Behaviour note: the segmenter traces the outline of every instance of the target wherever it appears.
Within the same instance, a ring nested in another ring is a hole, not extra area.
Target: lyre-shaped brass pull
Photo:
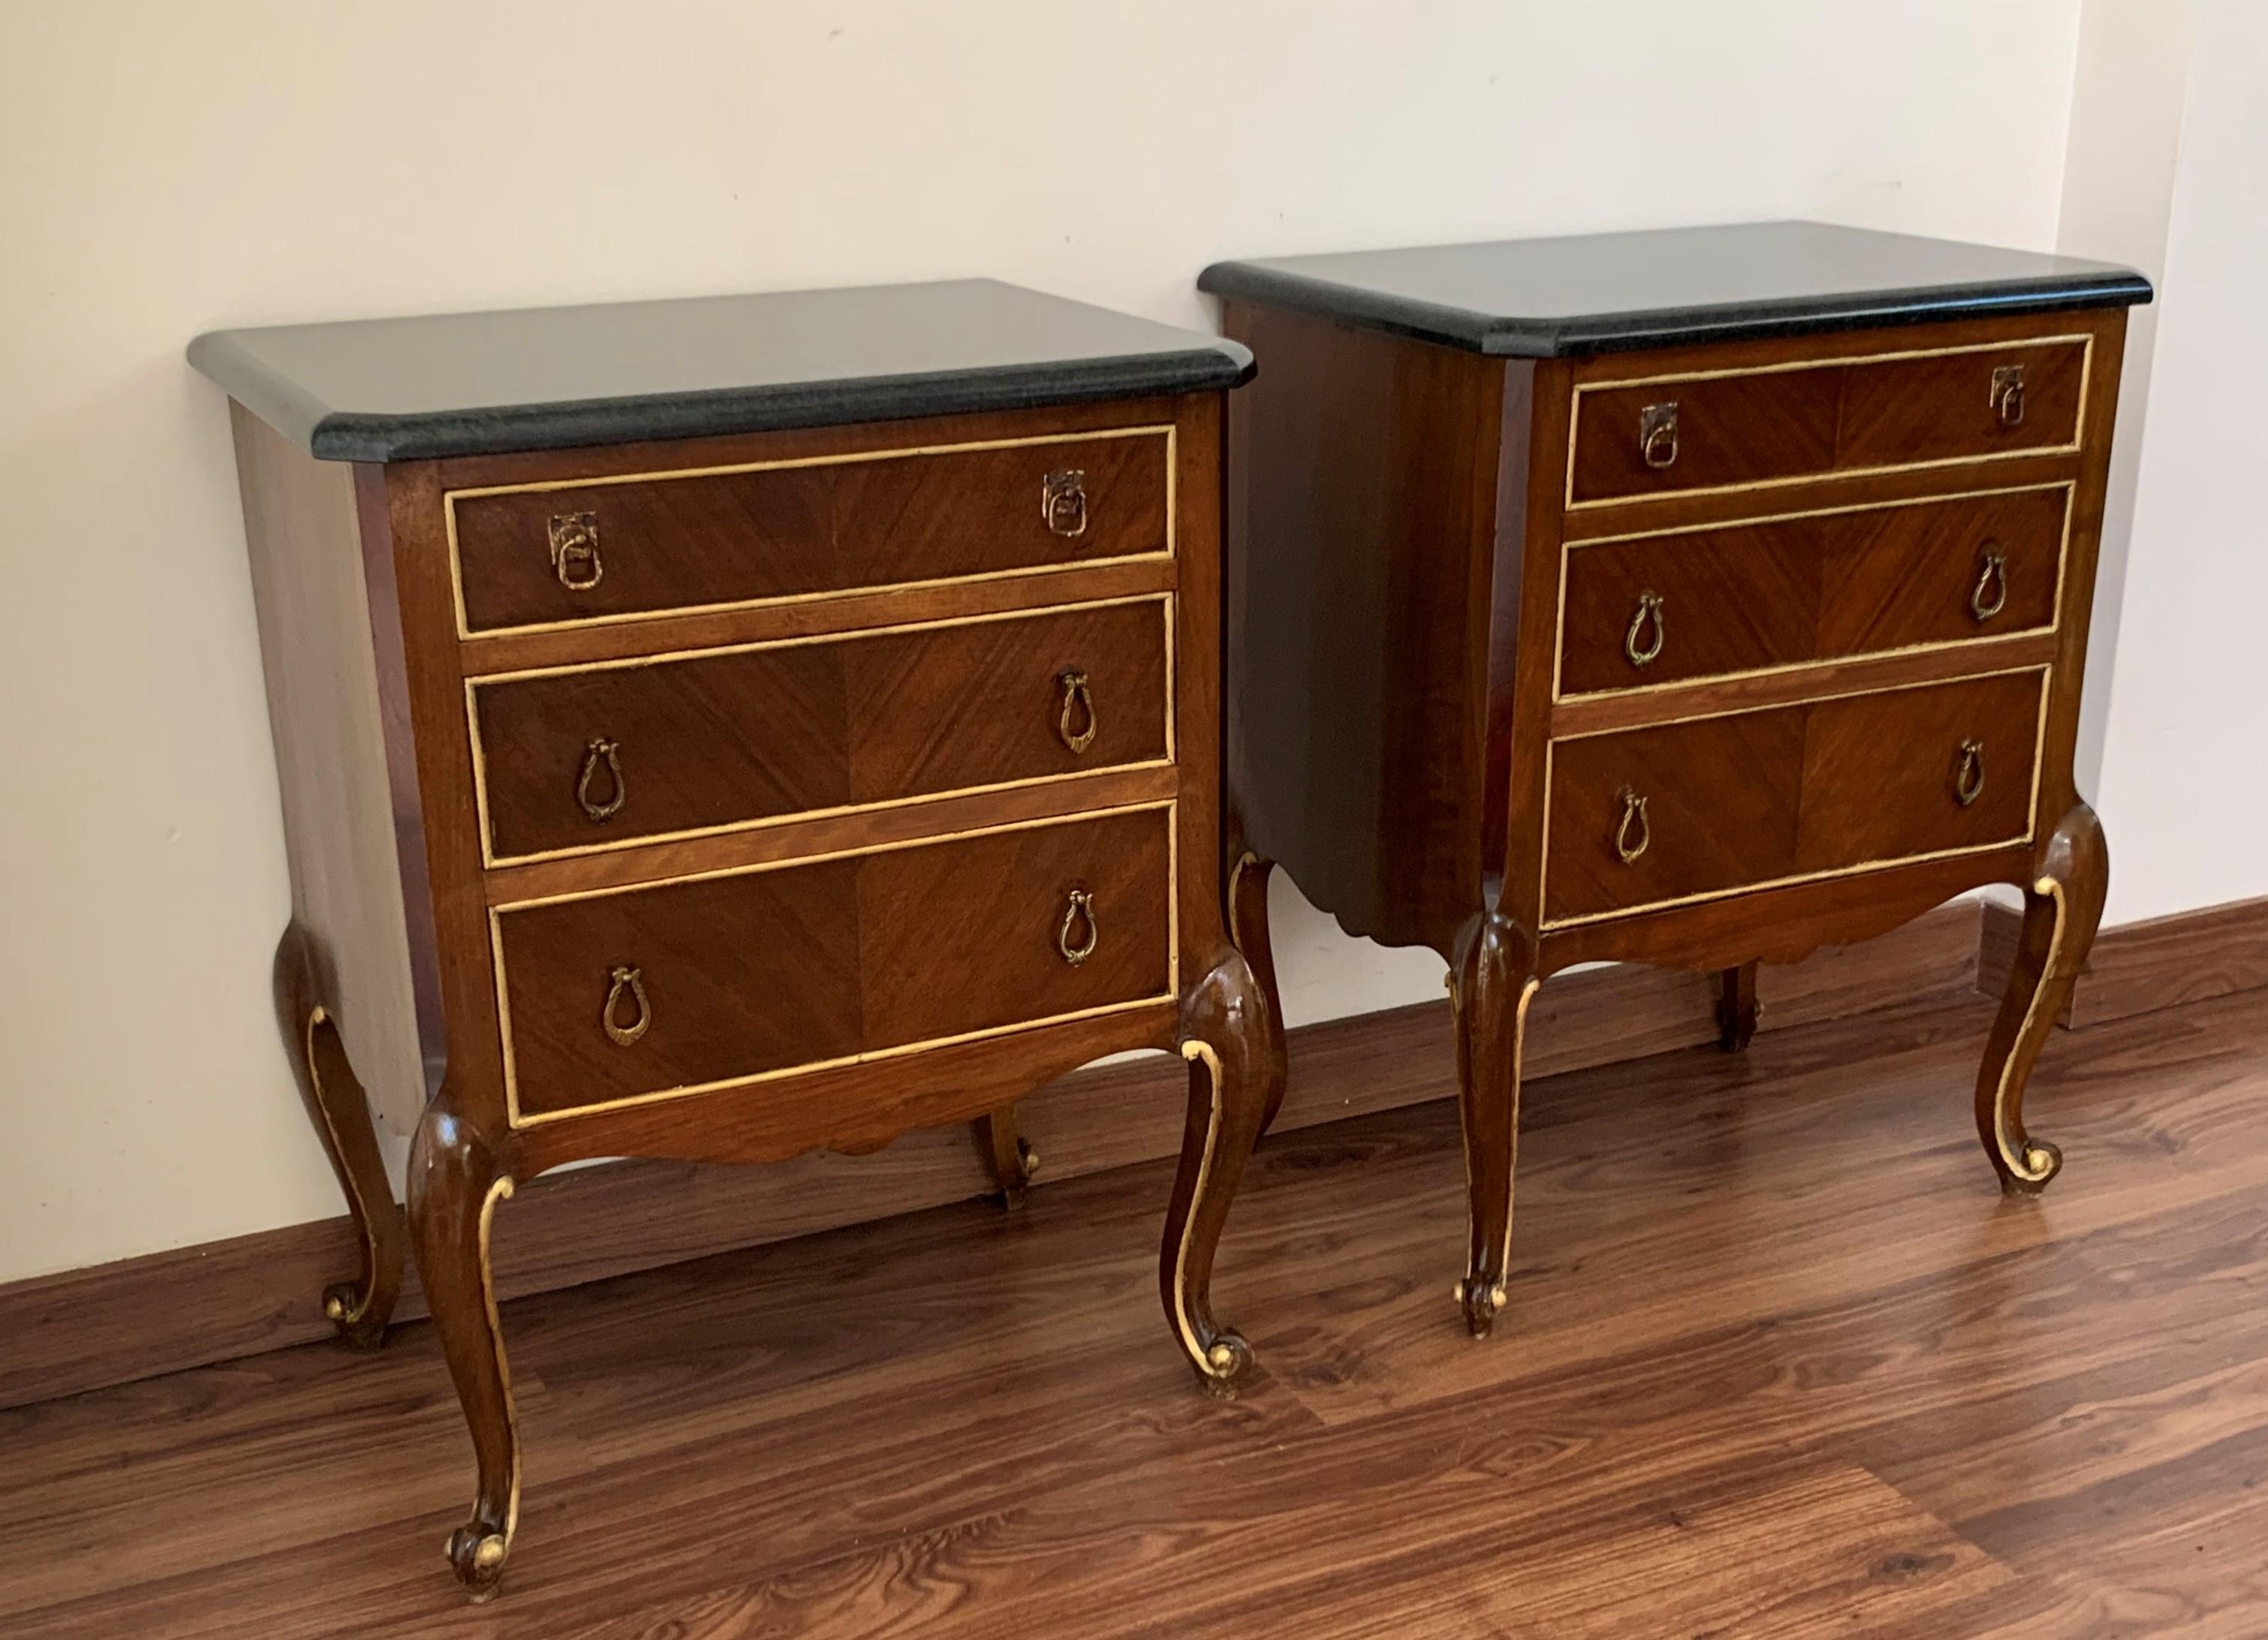
[[[1970,738],[1962,742],[1955,778],[1955,795],[1959,805],[1963,807],[1972,805],[1982,794],[1985,783],[1982,743]]]
[[[1974,618],[1981,623],[1995,616],[2005,607],[2008,592],[2006,553],[1995,544],[1987,543],[1981,554],[1979,573],[1970,600],[1970,607]]]
[[[1092,894],[1084,888],[1074,888],[1069,891],[1067,901],[1057,930],[1057,943],[1059,953],[1067,965],[1079,966],[1094,954],[1099,940],[1099,930],[1094,909]],[[1074,945],[1074,930],[1083,923],[1085,931],[1080,942]]]
[[[596,586],[603,577],[604,567],[600,555],[596,515],[592,511],[552,515],[549,520],[549,553],[556,574],[561,584],[571,591],[585,591]]]
[[[628,1047],[637,1041],[645,1033],[652,1021],[652,1011],[642,983],[640,969],[633,967],[615,967],[611,972],[611,982],[602,1010],[602,1024],[609,1038],[619,1046]],[[616,1023],[624,992],[636,1003],[637,1013],[632,1022],[626,1026]]]
[[[1644,406],[1641,412],[1639,432],[1642,456],[1648,468],[1667,469],[1675,464],[1679,452],[1677,401]]]
[[[1066,469],[1047,473],[1043,478],[1042,517],[1051,533],[1071,539],[1083,534],[1087,524],[1087,505],[1083,469]]]
[[[2004,428],[2014,428],[2024,420],[2026,391],[2025,368],[2022,364],[1995,366],[1991,378],[1991,404],[1999,425]]]
[[[626,788],[615,740],[596,737],[588,743],[576,787],[576,798],[585,814],[593,823],[603,822],[622,808],[626,797]],[[610,796],[602,802],[593,798],[593,785],[602,763],[609,775]]]
[[[1057,680],[1062,695],[1057,726],[1058,737],[1073,754],[1082,754],[1095,739],[1099,725],[1087,674],[1082,671],[1069,668],[1058,674]],[[1083,714],[1085,729],[1073,731],[1074,717]]]
[[[1625,864],[1631,864],[1646,852],[1650,843],[1650,823],[1647,814],[1648,799],[1625,786],[1616,794],[1624,805],[1622,817],[1615,834],[1614,843],[1617,855]]]
[[[1640,593],[1638,604],[1627,629],[1624,647],[1626,658],[1633,666],[1646,666],[1660,655],[1666,637],[1662,612],[1664,601],[1662,596],[1648,589]],[[1651,625],[1651,640],[1645,647],[1640,646],[1640,635]]]

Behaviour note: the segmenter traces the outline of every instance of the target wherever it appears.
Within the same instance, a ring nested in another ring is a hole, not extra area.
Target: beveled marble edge
[[[749,433],[1234,388],[1253,377],[1256,368],[1250,350],[1225,339],[1181,352],[1079,359],[1039,364],[534,404],[392,414],[328,411],[242,353],[226,331],[196,337],[188,361],[259,416],[319,459],[378,463]]]
[[[1952,285],[1577,316],[1552,320],[1498,316],[1418,300],[1247,262],[1227,261],[1211,265],[1198,276],[1199,290],[1226,298],[1251,300],[1491,356],[1543,358],[1647,349],[1690,344],[1764,339],[1992,316],[2010,316],[2148,303],[2155,294],[2149,281],[2136,271],[2114,268],[2095,275],[1977,285]]]

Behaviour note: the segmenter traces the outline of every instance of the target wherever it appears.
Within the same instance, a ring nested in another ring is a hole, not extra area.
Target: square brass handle
[[[596,586],[603,577],[604,567],[600,549],[599,529],[594,511],[580,511],[550,516],[548,525],[550,559],[558,581],[571,591],[586,591]]]

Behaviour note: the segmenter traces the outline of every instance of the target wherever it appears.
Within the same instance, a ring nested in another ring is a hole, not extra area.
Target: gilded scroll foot
[[[295,923],[280,940],[273,967],[274,997],[294,1077],[310,1118],[343,1193],[360,1242],[361,1270],[356,1280],[331,1284],[321,1295],[322,1311],[350,1348],[369,1351],[379,1348],[401,1286],[406,1238],[404,1221],[387,1175],[364,1091],[349,1063],[335,1021],[318,997],[311,939]]]
[[[2042,847],[2034,881],[2027,886],[2024,921],[2003,999],[1984,1055],[1976,1092],[1976,1118],[1981,1139],[2006,1194],[2036,1195],[2060,1172],[2063,1158],[2056,1145],[2029,1136],[2023,1122],[2023,1097],[2035,1063],[2081,971],[2099,923],[2107,888],[2108,853],[2100,823],[2088,805],[2076,804]]]
[[[445,1553],[469,1598],[482,1601],[496,1592],[516,1526],[520,1485],[520,1449],[509,1369],[503,1345],[490,1255],[494,1212],[514,1189],[508,1160],[453,1108],[446,1086],[424,1114],[413,1145],[409,1174],[410,1217],[420,1276],[474,1445],[477,1467],[475,1497],[469,1521],[450,1537]]]
[[[1191,991],[1184,1004],[1181,1050],[1189,1067],[1189,1099],[1181,1163],[1167,1217],[1160,1258],[1160,1291],[1167,1320],[1206,1393],[1219,1399],[1232,1399],[1251,1370],[1254,1355],[1244,1337],[1214,1320],[1209,1298],[1212,1268],[1226,1217],[1273,1093],[1271,1067],[1266,1047],[1270,1004],[1242,956],[1231,949]]]
[[[999,1189],[1003,1207],[1012,1211],[1024,1204],[1027,1188],[1038,1173],[1041,1161],[1037,1152],[1018,1135],[1013,1104],[978,1118],[974,1125],[978,1148]]]
[[[1467,1274],[1455,1291],[1468,1329],[1476,1339],[1488,1336],[1507,1298],[1518,1135],[1521,1066],[1528,1009],[1542,981],[1535,970],[1533,941],[1509,919],[1491,911],[1468,924],[1459,942],[1449,987],[1455,1017],[1460,1079],[1460,1112],[1467,1167],[1469,1224]]]

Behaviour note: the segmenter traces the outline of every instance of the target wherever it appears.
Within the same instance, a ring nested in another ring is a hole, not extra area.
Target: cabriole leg
[[[473,1600],[487,1600],[499,1585],[516,1524],[519,1489],[519,1438],[507,1363],[502,1341],[489,1249],[496,1205],[512,1193],[514,1180],[488,1142],[449,1108],[446,1088],[427,1110],[413,1144],[409,1180],[409,1210],[419,1273],[475,1445],[479,1475],[471,1519],[450,1537],[445,1551],[455,1574]]]
[[[1232,1399],[1254,1357],[1245,1339],[1215,1321],[1209,1301],[1213,1262],[1227,1211],[1281,1077],[1267,1052],[1272,1006],[1242,956],[1231,950],[1191,992],[1184,1005],[1180,1049],[1189,1063],[1189,1096],[1181,1162],[1167,1218],[1160,1258],[1160,1290],[1167,1319],[1208,1394]]]
[[[1533,943],[1511,920],[1491,912],[1467,926],[1449,981],[1457,1034],[1462,1122],[1468,1175],[1469,1234],[1467,1275],[1455,1290],[1469,1329],[1474,1337],[1485,1337],[1506,1301],[1518,1136],[1521,1063],[1528,1008],[1542,981],[1535,972]]]
[[[975,1126],[977,1145],[1001,1192],[1002,1204],[1007,1210],[1020,1209],[1024,1203],[1027,1188],[1038,1171],[1041,1158],[1017,1131],[1015,1106],[1011,1104],[976,1120]]]
[[[405,1247],[404,1222],[387,1175],[365,1092],[349,1063],[334,1020],[317,997],[310,945],[305,930],[296,923],[286,929],[275,955],[273,986],[278,1018],[298,1090],[346,1199],[361,1246],[361,1270],[357,1280],[332,1284],[322,1294],[323,1311],[350,1347],[371,1350],[379,1347],[401,1289]]]
[[[1272,1127],[1282,1104],[1287,1080],[1281,999],[1270,945],[1268,898],[1274,863],[1244,851],[1232,864],[1228,882],[1228,923],[1231,938],[1266,998],[1264,1049],[1270,1090],[1260,1131],[1264,1134]]]
[[[2068,1002],[2099,923],[2107,889],[2108,856],[2102,828],[2091,808],[2081,802],[2066,815],[2042,849],[2034,880],[2027,888],[2024,919],[2014,960],[1984,1054],[1977,1087],[1976,1117],[1984,1144],[2006,1193],[2038,1194],[2056,1174],[2063,1163],[2055,1145],[2029,1136],[2023,1123],[2023,1099],[2028,1080],[2048,1033]]]
[[[1752,961],[1720,972],[1717,1016],[1722,1048],[1731,1053],[1744,1050],[1753,1038],[1761,1011],[1756,992],[1757,963]]]

